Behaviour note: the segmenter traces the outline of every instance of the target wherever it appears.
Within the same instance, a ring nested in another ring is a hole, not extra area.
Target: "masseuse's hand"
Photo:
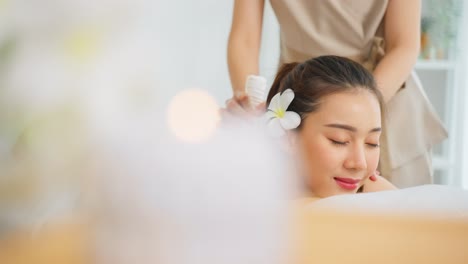
[[[262,103],[257,106],[253,107],[250,106],[249,100],[248,96],[244,93],[236,93],[234,97],[226,101],[226,108],[221,108],[221,115],[224,119],[239,118],[244,119],[248,119],[253,117],[257,117],[261,115],[265,112],[265,103]]]

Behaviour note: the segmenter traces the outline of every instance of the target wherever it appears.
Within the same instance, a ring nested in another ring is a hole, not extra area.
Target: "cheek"
[[[380,150],[374,150],[376,151],[372,151],[367,155],[367,159],[368,169],[371,173],[372,172],[376,170],[379,162],[380,152]]]
[[[341,162],[340,158],[340,154],[335,147],[330,144],[327,139],[318,139],[316,140],[307,142],[304,144],[305,150],[305,162],[311,173],[313,173],[314,177],[321,175],[326,172],[330,173],[335,168],[340,166]]]
[[[328,138],[323,140],[317,140],[314,142],[310,142],[306,145],[304,145],[306,153],[305,158],[306,159],[304,164],[306,169],[304,177],[308,188],[310,192],[319,197],[327,197],[337,193],[333,185],[331,185],[333,176],[336,171],[339,171],[342,166],[342,161],[340,158],[341,154],[339,150],[328,142]]]

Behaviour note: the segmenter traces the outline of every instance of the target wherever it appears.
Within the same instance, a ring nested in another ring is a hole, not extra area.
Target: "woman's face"
[[[303,165],[305,169],[306,181],[310,191],[316,196],[325,197],[334,195],[356,193],[366,180],[377,168],[380,153],[379,146],[379,139],[381,132],[381,109],[375,96],[367,91],[362,90],[354,92],[338,93],[324,97],[318,111],[310,114],[303,121],[302,129],[298,133],[298,149],[303,152],[305,160]]]

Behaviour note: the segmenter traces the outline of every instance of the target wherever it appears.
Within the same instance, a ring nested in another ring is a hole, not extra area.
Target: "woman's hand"
[[[376,181],[377,181],[379,175],[380,177],[380,172],[376,170],[374,173],[375,174],[370,175],[369,178],[370,180],[375,182]]]
[[[380,174],[377,170],[373,175],[370,176],[368,181],[364,184],[363,192],[373,192],[389,190],[394,190],[399,189],[396,187],[386,179],[379,175]]]

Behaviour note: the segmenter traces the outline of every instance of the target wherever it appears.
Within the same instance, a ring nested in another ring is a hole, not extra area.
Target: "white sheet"
[[[464,220],[468,220],[468,190],[454,187],[439,185],[425,185],[421,186],[397,190],[371,193],[365,193],[354,195],[346,195],[334,196],[316,201],[307,206],[310,208],[314,208],[318,209],[331,208],[343,211],[383,214],[400,215],[400,214],[409,216],[414,215],[422,215],[436,219],[444,219],[446,218]]]

